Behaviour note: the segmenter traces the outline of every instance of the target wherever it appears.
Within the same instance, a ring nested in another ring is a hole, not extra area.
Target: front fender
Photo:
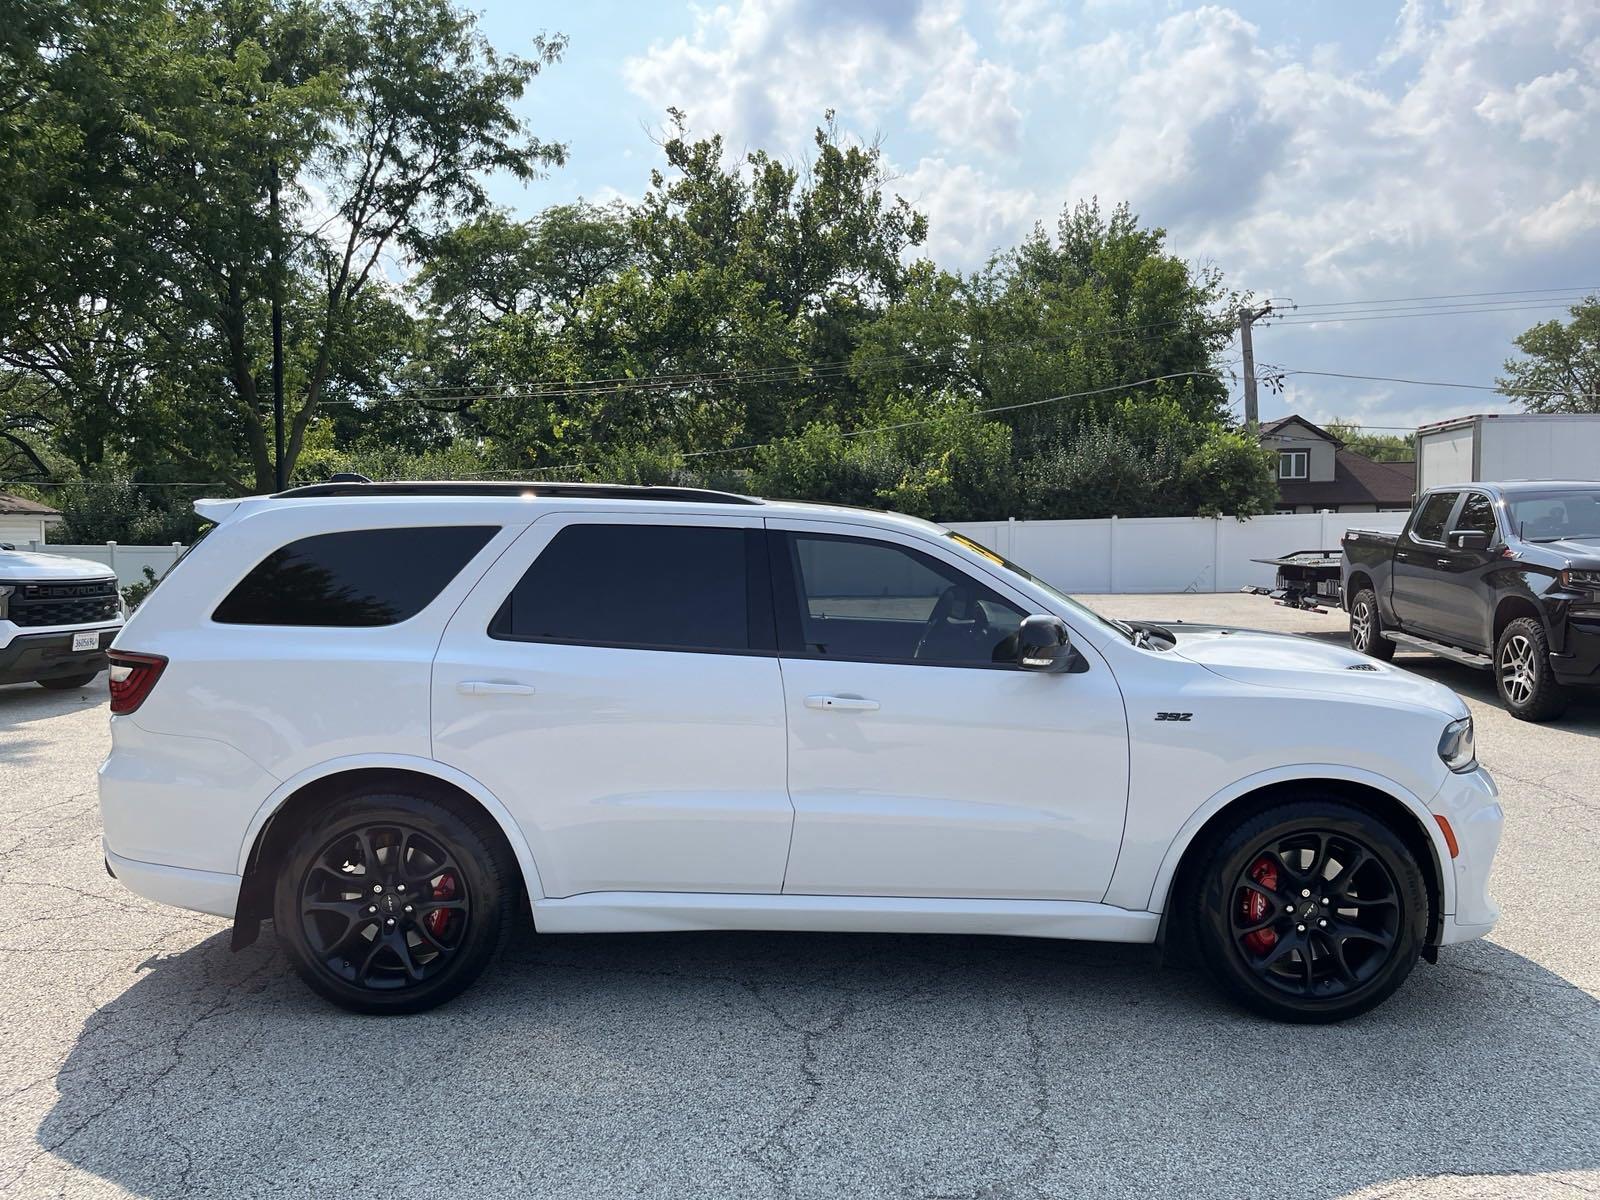
[[[1436,877],[1439,881],[1441,912],[1447,916],[1456,912],[1456,884],[1454,872],[1443,867],[1452,860],[1441,831],[1427,805],[1411,791],[1387,777],[1361,769],[1336,764],[1310,763],[1275,767],[1241,779],[1214,794],[1191,815],[1171,841],[1151,884],[1146,905],[1148,911],[1165,912],[1174,875],[1186,851],[1207,822],[1231,803],[1270,785],[1303,781],[1333,780],[1355,784],[1380,791],[1401,803],[1416,819],[1432,847]]]
[[[275,788],[255,813],[245,833],[238,855],[238,874],[243,875],[262,831],[275,812],[293,795],[309,784],[334,776],[359,770],[382,769],[400,770],[428,776],[456,787],[476,800],[500,827],[513,851],[523,875],[530,900],[544,899],[540,876],[530,847],[520,828],[505,805],[479,781],[459,769],[432,759],[400,754],[379,753],[346,756],[325,761],[301,771]]]

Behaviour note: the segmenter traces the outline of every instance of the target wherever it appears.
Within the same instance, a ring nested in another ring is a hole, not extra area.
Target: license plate
[[[72,648],[73,652],[86,651],[98,649],[99,641],[99,631],[75,632],[72,638]]]

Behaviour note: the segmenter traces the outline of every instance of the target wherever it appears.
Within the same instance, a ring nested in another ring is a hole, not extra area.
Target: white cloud
[[[740,0],[737,4],[696,11],[694,32],[657,45],[624,63],[623,76],[630,89],[660,112],[672,105],[687,111],[694,129],[721,132],[734,150],[761,146],[786,154],[802,154],[811,131],[831,107],[849,127],[874,131],[909,105],[908,118],[940,143],[1002,154],[1016,147],[1023,116],[1013,97],[1018,72],[983,56],[963,25],[961,7],[953,0],[771,0]]]
[[[926,157],[894,181],[893,189],[929,217],[930,233],[928,243],[920,250],[939,263],[951,266],[979,265],[996,250],[1012,246],[1028,233],[1043,207],[1040,197],[1030,188],[1009,186],[970,165],[940,157]]]
[[[649,101],[658,112],[672,105],[686,110],[695,129],[721,132],[736,150],[746,147],[798,148],[829,106],[849,111],[854,118],[870,124],[901,98],[915,71],[918,4],[895,0],[854,8],[837,0],[788,0],[770,5],[743,0],[736,6],[696,11],[694,34],[656,45],[624,64],[624,79],[633,92]]]
[[[956,49],[910,109],[911,119],[947,145],[977,148],[987,154],[1014,152],[1020,140],[1023,116],[1012,97],[1020,78],[1015,70],[979,56],[976,42],[963,35]]]

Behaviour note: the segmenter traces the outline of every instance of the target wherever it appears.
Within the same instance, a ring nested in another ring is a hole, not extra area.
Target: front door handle
[[[457,692],[463,695],[535,695],[535,688],[531,685],[520,683],[500,681],[470,680],[457,681],[456,688]]]
[[[860,711],[877,711],[880,707],[879,702],[861,697],[828,695],[812,695],[805,698],[806,707],[819,710]]]

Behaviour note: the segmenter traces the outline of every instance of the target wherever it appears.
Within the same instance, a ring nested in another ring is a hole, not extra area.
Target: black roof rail
[[[336,480],[328,483],[299,486],[273,495],[272,499],[285,499],[342,496],[490,496],[512,497],[541,496],[587,499],[649,500],[749,505],[762,504],[760,499],[735,493],[690,487],[533,481],[410,481],[377,482]]]

